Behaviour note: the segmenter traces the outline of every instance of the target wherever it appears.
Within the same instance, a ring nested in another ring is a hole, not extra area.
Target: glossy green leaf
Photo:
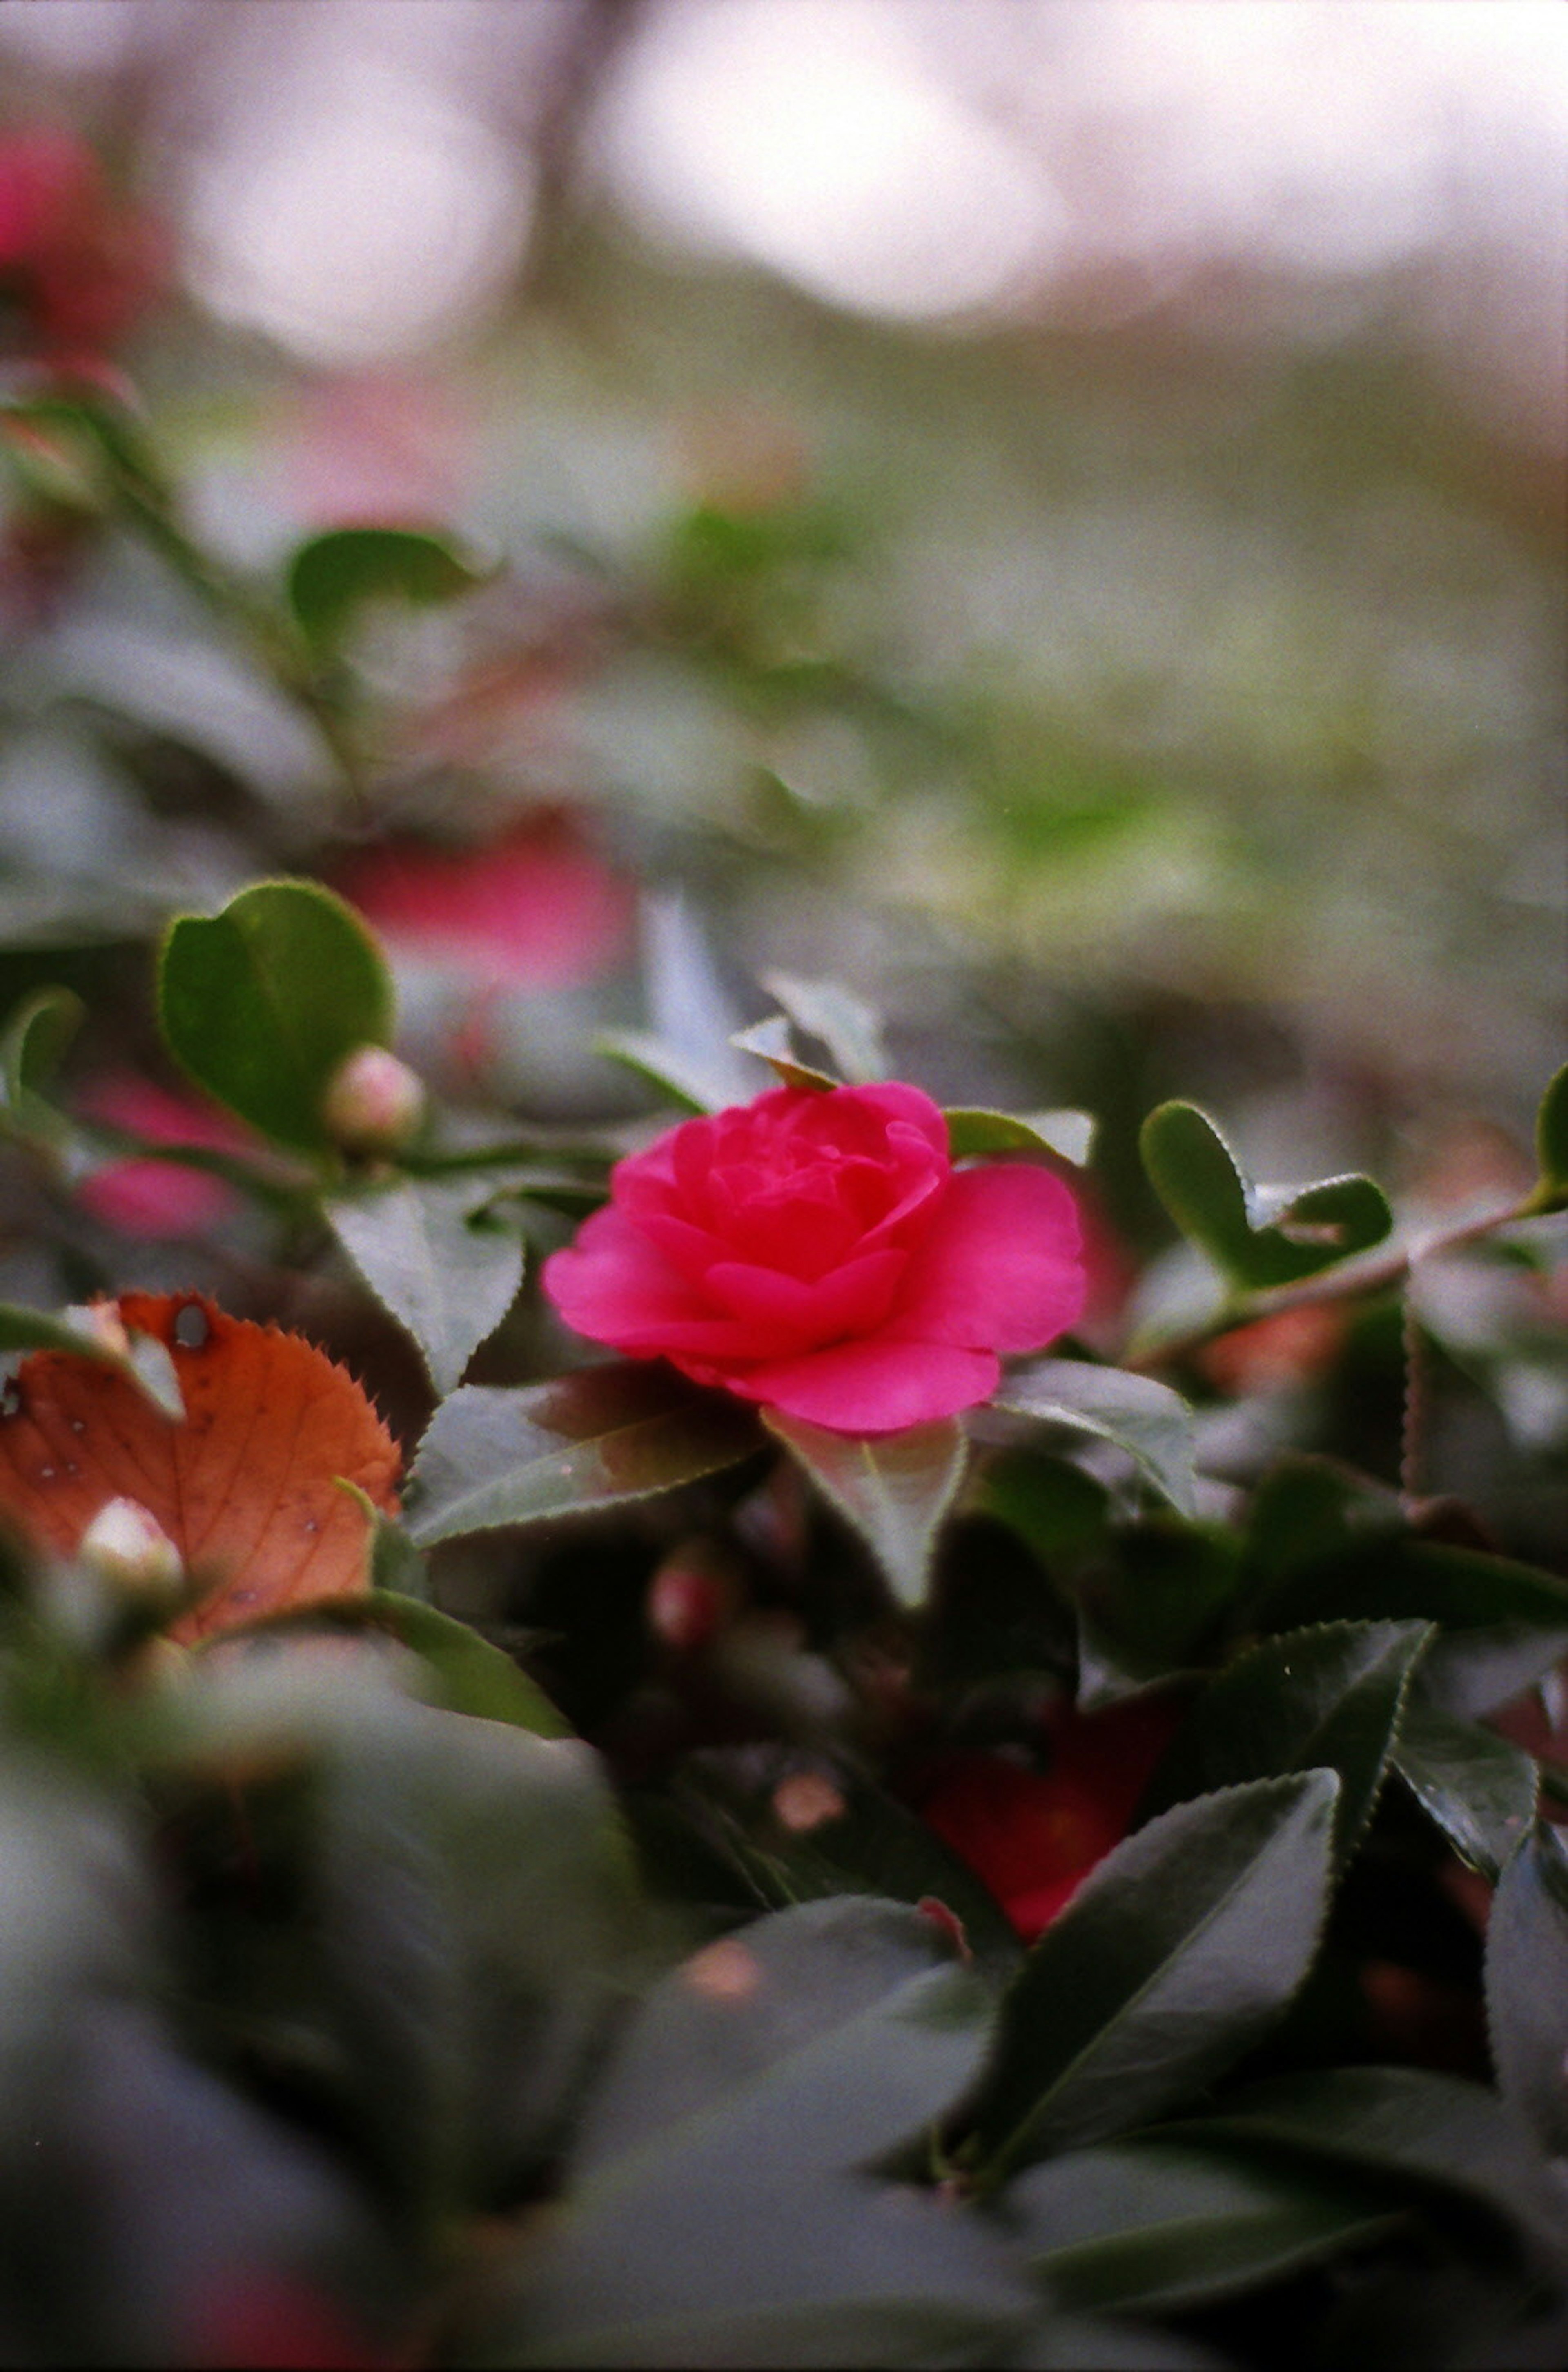
[[[178,1376],[167,1346],[149,1334],[134,1329],[127,1330],[127,1347],[122,1350],[99,1329],[90,1306],[75,1306],[58,1314],[38,1311],[17,1305],[0,1304],[0,1352],[61,1351],[93,1359],[133,1383],[167,1416],[180,1423],[185,1413]]]
[[[1003,2031],[978,2115],[991,2180],[1040,2157],[1109,2137],[1161,2113],[1214,2079],[1255,2045],[1293,1997],[1315,1954],[1326,1903],[1338,1775],[1327,1770],[1260,1781],[1177,1806],[1126,1840],[1098,1866],[1036,1947],[1005,2001]]]
[[[470,1172],[451,1180],[402,1180],[331,1197],[322,1204],[330,1225],[366,1282],[417,1342],[437,1392],[447,1394],[457,1386],[475,1350],[505,1317],[521,1283],[524,1255],[520,1238],[502,1227],[484,1224],[481,1215],[494,1181]]]
[[[1545,2170],[1509,2110],[1481,2084],[1418,2068],[1359,2066],[1315,2067],[1247,2085],[1228,2097],[1215,2114],[1168,2126],[1161,2141],[1208,2147],[1244,2145],[1249,2152],[1317,2167],[1338,2168],[1376,2178],[1396,2196],[1414,2201],[1441,2192],[1472,2203],[1505,2224],[1561,2246],[1562,2195],[1546,2181]]]
[[[1381,1189],[1366,1177],[1348,1174],[1298,1188],[1260,1188],[1249,1180],[1214,1122],[1193,1105],[1178,1101],[1160,1105],[1144,1122],[1140,1142],[1144,1166],[1167,1209],[1185,1234],[1204,1250],[1233,1285],[1250,1292],[1298,1281],[1385,1241],[1392,1227],[1392,1212]]]
[[[940,1527],[955,1499],[966,1470],[969,1442],[956,1418],[874,1437],[845,1436],[769,1408],[761,1421],[865,1543],[901,1604],[915,1606],[923,1599]]]
[[[1536,1147],[1540,1175],[1531,1203],[1538,1210],[1554,1211],[1568,1206],[1568,1063],[1554,1075],[1547,1088],[1539,1110],[1536,1129]]]
[[[796,1027],[819,1041],[827,1050],[842,1081],[856,1084],[871,1083],[889,1076],[892,1065],[884,1040],[880,1017],[867,1002],[832,980],[808,980],[775,971],[762,975],[762,986],[775,998]]]
[[[1214,1679],[1191,1709],[1151,1779],[1139,1812],[1145,1820],[1176,1803],[1228,1785],[1319,1768],[1335,1769],[1341,1781],[1334,1853],[1342,1866],[1361,1842],[1383,1781],[1412,1671],[1431,1636],[1430,1626],[1416,1622],[1337,1622],[1262,1641]]]
[[[1568,1853],[1559,1829],[1539,1822],[1502,1874],[1492,1905],[1486,1936],[1485,1991],[1491,2052],[1501,2094],[1550,2156],[1568,2159]]]
[[[286,576],[286,599],[296,622],[317,655],[327,655],[338,645],[354,617],[369,604],[390,601],[420,608],[445,603],[482,585],[489,573],[449,540],[400,527],[357,526],[332,529],[308,540],[292,556]]]
[[[1279,2279],[1389,2231],[1399,2220],[1374,2187],[1251,2159],[1238,2151],[1205,2150],[1148,2139],[1070,2154],[1027,2173],[1006,2194],[1006,2209],[1054,2303],[1069,2313],[1101,2308],[1128,2313],[1170,2312],[1205,2304]]]
[[[690,1389],[661,1366],[637,1361],[587,1368],[527,1389],[462,1386],[436,1411],[410,1475],[412,1537],[422,1546],[463,1535],[600,1509],[668,1491],[734,1465],[756,1450],[763,1438],[754,1413],[739,1401]]]
[[[1054,1155],[1079,1168],[1086,1164],[1092,1152],[1097,1126],[1094,1115],[1081,1110],[1064,1109],[1014,1114],[982,1108],[951,1107],[946,1110],[951,1153],[955,1160],[994,1152],[1020,1150]]]
[[[1524,1750],[1481,1723],[1459,1718],[1432,1701],[1423,1686],[1411,1689],[1402,1712],[1392,1760],[1402,1779],[1465,1861],[1494,1881],[1528,1830],[1535,1813],[1538,1791],[1537,1765]]]
[[[75,993],[62,987],[45,987],[27,998],[9,1016],[0,1038],[0,1123],[24,1134],[52,1142],[64,1134],[65,1123],[49,1103],[43,1092],[81,1021],[85,1008]]]
[[[160,952],[158,1018],[169,1049],[199,1087],[265,1134],[292,1146],[319,1153],[331,1145],[320,1113],[326,1087],[343,1059],[361,1045],[389,1043],[395,1013],[389,976],[377,944],[350,907],[319,884],[298,879],[253,884],[214,917],[182,916],[173,922]]]
[[[993,1399],[997,1407],[1090,1433],[1125,1450],[1165,1497],[1186,1516],[1194,1512],[1193,1428],[1191,1410],[1179,1394],[1150,1378],[1079,1360],[1049,1359],[1006,1374]]]
[[[969,2358],[1025,2321],[1032,2303],[1002,2243],[978,2218],[944,2212],[916,2191],[876,2183],[855,2171],[918,2135],[960,2096],[981,2063],[993,2015],[987,1987],[959,1964],[935,1924],[887,1902],[843,1897],[781,1912],[708,1946],[657,1986],[631,2023],[589,2105],[569,2163],[567,2193],[543,2249],[520,2260],[506,2337],[464,2345],[464,2360],[557,2364],[891,2363]]]

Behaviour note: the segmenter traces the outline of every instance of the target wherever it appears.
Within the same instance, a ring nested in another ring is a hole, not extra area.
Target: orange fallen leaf
[[[357,1382],[304,1338],[229,1316],[202,1296],[126,1293],[117,1305],[123,1324],[153,1335],[169,1349],[185,1403],[185,1422],[171,1422],[129,1382],[99,1364],[67,1353],[39,1352],[22,1362],[0,1414],[0,1511],[41,1549],[72,1555],[96,1516],[113,1498],[130,1499],[150,1513],[193,1574],[213,1576],[212,1587],[169,1628],[173,1638],[189,1642],[291,1608],[367,1589],[371,1523],[364,1506],[335,1484],[339,1476],[358,1485],[375,1506],[393,1513],[399,1459],[394,1443]]]

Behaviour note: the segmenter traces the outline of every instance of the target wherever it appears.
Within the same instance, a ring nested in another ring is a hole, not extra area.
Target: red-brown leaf
[[[124,1325],[151,1333],[169,1348],[185,1402],[185,1423],[172,1423],[131,1384],[96,1362],[64,1353],[37,1353],[22,1363],[0,1424],[0,1511],[41,1548],[70,1555],[99,1510],[114,1496],[137,1501],[154,1516],[194,1574],[212,1576],[212,1587],[171,1627],[173,1637],[190,1642],[283,1610],[366,1589],[370,1525],[363,1507],[335,1484],[338,1476],[356,1483],[377,1507],[395,1512],[398,1450],[354,1379],[303,1338],[231,1317],[200,1296],[126,1293],[117,1305]]]

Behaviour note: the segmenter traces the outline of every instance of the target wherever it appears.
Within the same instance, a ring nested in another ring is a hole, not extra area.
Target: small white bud
[[[388,1049],[366,1043],[347,1056],[331,1079],[323,1098],[322,1121],[330,1135],[346,1152],[366,1154],[393,1152],[409,1142],[423,1122],[426,1092],[417,1075]]]
[[[128,1497],[114,1497],[105,1503],[82,1534],[78,1553],[106,1581],[125,1593],[144,1599],[171,1603],[178,1598],[186,1576],[179,1551],[146,1506]]]

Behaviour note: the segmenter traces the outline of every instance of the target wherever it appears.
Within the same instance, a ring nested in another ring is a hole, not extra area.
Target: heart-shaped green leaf
[[[1183,1514],[1192,1516],[1195,1503],[1193,1422],[1188,1404],[1172,1389],[1150,1378],[1079,1360],[1053,1359],[1038,1362],[1006,1375],[993,1398],[995,1406],[1091,1433],[1126,1450],[1158,1490]]]
[[[1568,1064],[1564,1064],[1554,1076],[1544,1093],[1537,1117],[1536,1138],[1539,1180],[1531,1201],[1534,1209],[1552,1212],[1568,1206]]]
[[[1297,1282],[1382,1242],[1392,1229],[1392,1212],[1383,1191],[1365,1176],[1346,1174],[1300,1188],[1261,1188],[1251,1182],[1214,1123],[1194,1105],[1175,1100],[1160,1106],[1144,1121],[1140,1141],[1145,1169],[1167,1208],[1183,1232],[1207,1253],[1233,1286],[1249,1292]]]
[[[290,1146],[320,1153],[331,1144],[321,1112],[328,1084],[347,1055],[366,1044],[387,1045],[393,1035],[394,1006],[390,979],[377,945],[350,906],[317,883],[277,879],[248,887],[215,917],[181,916],[171,924],[159,956],[158,1018],[169,1050],[199,1087],[265,1134]]]
[[[957,1495],[968,1461],[968,1439],[955,1418],[869,1438],[834,1433],[771,1409],[762,1411],[763,1423],[865,1541],[900,1602],[913,1607],[923,1598],[939,1529]]]
[[[1122,1843],[1098,1866],[1042,1937],[1005,2000],[1002,2034],[977,2114],[989,2180],[1060,2151],[1107,2138],[1159,2114],[1213,2080],[1253,2047],[1295,1994],[1316,1950],[1326,1903],[1338,1777],[1327,1770],[1258,1782],[1178,1805]]]
[[[424,608],[448,601],[483,583],[489,573],[449,540],[401,527],[358,526],[332,529],[308,540],[293,554],[286,576],[286,598],[296,622],[318,657],[335,650],[356,614],[372,603],[390,601]]]
[[[598,1509],[668,1491],[730,1467],[757,1450],[763,1437],[754,1413],[739,1401],[685,1387],[665,1368],[630,1361],[586,1368],[547,1384],[519,1389],[464,1385],[441,1404],[424,1437],[408,1482],[415,1503],[408,1529],[418,1544]]]
[[[1334,1854],[1342,1866],[1355,1850],[1369,1820],[1384,1777],[1412,1669],[1433,1634],[1421,1622],[1340,1622],[1264,1640],[1212,1680],[1191,1709],[1149,1782],[1138,1816],[1145,1821],[1171,1805],[1227,1785],[1318,1768],[1334,1768],[1341,1780]]]
[[[497,1181],[469,1172],[447,1180],[403,1180],[328,1198],[322,1206],[330,1225],[367,1285],[417,1342],[437,1392],[447,1394],[457,1386],[473,1353],[506,1315],[522,1279],[524,1255],[520,1238],[506,1228],[482,1223],[483,1207]]]

